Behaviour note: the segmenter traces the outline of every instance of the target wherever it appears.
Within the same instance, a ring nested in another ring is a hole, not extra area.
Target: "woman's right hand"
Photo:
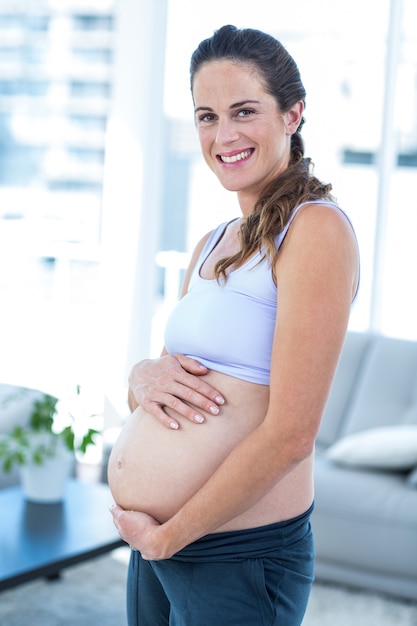
[[[220,393],[201,378],[209,370],[196,360],[182,355],[165,355],[157,359],[149,359],[141,361],[133,366],[129,379],[129,406],[132,411],[139,405],[166,426],[173,429],[179,429],[179,422],[168,415],[164,409],[166,407],[172,409],[180,415],[198,424],[204,422],[204,416],[197,410],[199,409],[213,415],[217,415],[224,400]]]

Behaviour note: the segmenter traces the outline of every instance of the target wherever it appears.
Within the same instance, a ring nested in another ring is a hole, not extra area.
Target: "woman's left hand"
[[[146,560],[159,560],[168,558],[173,555],[166,551],[164,553],[162,538],[162,528],[160,523],[148,514],[141,512],[126,510],[117,505],[111,505],[110,510],[113,517],[114,524],[122,539],[128,543],[132,549],[140,551],[142,557]]]

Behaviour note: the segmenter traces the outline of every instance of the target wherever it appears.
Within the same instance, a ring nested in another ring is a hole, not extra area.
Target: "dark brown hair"
[[[239,266],[257,251],[263,250],[272,266],[276,256],[275,237],[286,225],[294,208],[305,201],[325,199],[332,200],[330,184],[324,184],[313,175],[311,159],[304,157],[304,144],[300,132],[305,120],[302,118],[297,130],[291,137],[291,154],[288,168],[267,186],[258,200],[251,215],[243,222],[240,230],[241,250],[234,255],[223,259],[216,264],[216,276],[226,278],[226,270],[232,265]],[[275,98],[279,111],[284,114],[301,99],[304,103],[306,94],[297,65],[291,56],[280,42],[270,35],[256,29],[238,29],[230,24],[214,32],[213,36],[201,42],[191,57],[190,74],[192,88],[195,75],[204,63],[221,59],[229,59],[239,63],[248,64],[255,68],[264,83],[266,91]]]

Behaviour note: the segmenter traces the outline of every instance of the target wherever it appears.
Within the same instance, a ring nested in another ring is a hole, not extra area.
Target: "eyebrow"
[[[243,100],[245,101],[238,102],[231,105],[230,105],[229,109],[235,109],[243,106],[249,104],[259,104],[259,100]],[[201,106],[194,109],[196,114],[199,111],[206,111],[213,112],[213,108],[205,106]]]

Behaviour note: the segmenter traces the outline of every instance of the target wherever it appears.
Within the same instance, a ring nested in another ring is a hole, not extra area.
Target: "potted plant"
[[[82,434],[73,412],[68,408],[62,411],[61,403],[58,398],[45,393],[40,399],[34,401],[32,410],[27,425],[23,426],[19,425],[14,427],[10,433],[3,435],[0,441],[0,460],[4,472],[9,472],[16,464],[20,469],[23,490],[28,500],[40,502],[52,502],[62,500],[65,489],[65,485],[75,460],[75,452],[85,453],[88,447],[95,444],[95,436],[100,432],[94,428],[83,428]],[[80,396],[80,387],[76,386],[76,395]]]

